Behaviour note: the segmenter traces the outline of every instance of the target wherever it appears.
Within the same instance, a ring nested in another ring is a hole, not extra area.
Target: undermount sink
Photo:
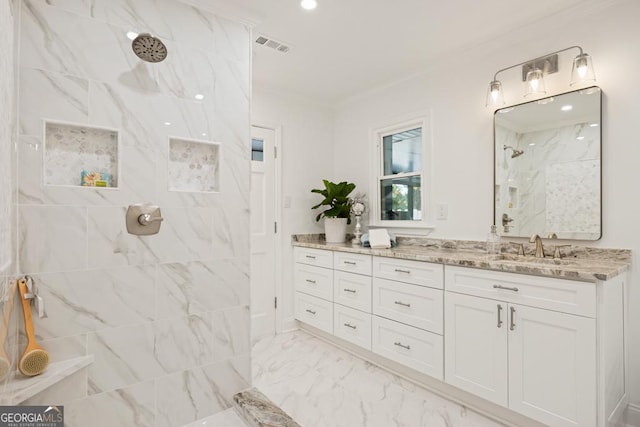
[[[524,264],[561,265],[566,266],[577,265],[577,262],[572,260],[553,258],[538,258],[531,256],[527,256],[511,254],[500,254],[492,256],[492,260],[496,261],[505,262]]]

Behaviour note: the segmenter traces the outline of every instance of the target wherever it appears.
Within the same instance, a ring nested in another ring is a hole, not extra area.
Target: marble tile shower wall
[[[19,2],[18,221],[20,274],[32,274],[46,303],[48,318],[36,320],[36,333],[55,361],[92,353],[96,359],[89,367],[29,400],[27,404],[64,404],[67,426],[178,426],[228,408],[232,394],[250,384],[249,311],[249,140],[250,29],[244,25],[173,0],[23,0]],[[43,118],[76,124],[117,129],[121,135],[118,189],[43,186]],[[169,192],[169,137],[219,142],[224,161],[219,170],[220,193]],[[139,237],[127,234],[124,217],[127,205],[146,202],[160,205],[165,220],[158,235]],[[149,32],[163,40],[169,50],[166,61],[156,64],[144,63],[133,54],[126,31]],[[193,98],[197,93],[205,95],[203,101]]]

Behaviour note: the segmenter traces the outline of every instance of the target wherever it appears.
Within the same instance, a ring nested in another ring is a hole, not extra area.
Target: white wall
[[[281,127],[282,131],[279,152],[282,166],[281,185],[281,206],[290,197],[290,208],[282,207],[282,217],[279,229],[282,252],[282,293],[280,303],[282,320],[285,330],[293,327],[293,288],[291,235],[301,233],[324,233],[322,224],[315,221],[316,212],[310,209],[317,201],[319,196],[311,193],[310,189],[322,187],[322,179],[334,180],[333,165],[334,152],[332,131],[333,121],[332,111],[326,106],[318,105],[297,97],[279,95],[264,89],[254,87],[252,102],[252,124],[268,127]]]
[[[640,51],[637,45],[640,38],[640,2],[631,0],[602,3],[597,9],[580,11],[579,16],[556,16],[465,53],[452,55],[424,75],[364,94],[340,105],[336,113],[334,132],[335,156],[335,176],[353,181],[361,188],[367,188],[372,161],[367,159],[370,129],[393,123],[394,117],[425,109],[431,110],[433,134],[433,201],[449,204],[449,219],[437,222],[431,236],[455,239],[484,239],[492,221],[493,203],[492,177],[493,173],[493,111],[484,107],[487,85],[498,69],[576,44],[581,45],[594,59],[597,83],[603,90],[603,238],[596,242],[582,242],[578,244],[604,247],[633,249],[634,264],[640,261],[640,203],[636,186],[640,180],[638,132],[636,125],[640,116],[640,108],[637,72],[640,68]],[[640,337],[640,272],[636,269],[632,272],[629,289],[630,303],[630,337]],[[631,338],[628,379],[632,402],[640,405],[640,341]],[[547,77],[547,89],[550,94],[569,91],[571,60],[578,52],[574,50],[560,56],[561,72]],[[518,68],[499,75],[504,85],[507,105],[521,103],[524,91]],[[355,164],[352,158],[362,158]]]

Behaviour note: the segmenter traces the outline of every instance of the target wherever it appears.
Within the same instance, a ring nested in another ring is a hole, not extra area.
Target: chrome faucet
[[[530,243],[535,243],[536,246],[535,251],[535,257],[538,258],[544,258],[544,250],[542,240],[538,234],[533,234],[530,239]]]

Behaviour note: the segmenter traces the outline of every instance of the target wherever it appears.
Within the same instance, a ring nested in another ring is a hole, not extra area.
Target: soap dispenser
[[[497,233],[497,229],[496,225],[492,225],[490,231],[487,236],[487,244],[486,242],[487,253],[491,255],[496,255],[500,253],[501,249],[501,241],[500,237]]]

